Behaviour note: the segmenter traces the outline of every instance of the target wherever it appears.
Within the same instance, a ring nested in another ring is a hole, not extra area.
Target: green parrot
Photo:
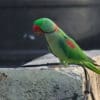
[[[100,74],[100,69],[96,68],[97,65],[94,60],[93,60],[86,55],[74,40],[70,37],[61,29],[50,19],[48,18],[40,18],[34,21],[33,22],[32,30],[37,34],[40,35],[44,35],[48,44],[49,48],[49,49],[55,56],[59,58],[60,62],[66,66],[66,65],[71,64],[81,65],[82,67],[86,67],[91,70],[95,72],[96,73]]]

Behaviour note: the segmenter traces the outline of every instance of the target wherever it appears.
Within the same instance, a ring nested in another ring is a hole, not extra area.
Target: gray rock
[[[73,78],[66,74],[63,74],[54,70],[48,70],[32,69],[30,70],[22,68],[17,68],[19,69],[0,69],[0,100],[82,100],[83,96],[82,89],[82,80]]]

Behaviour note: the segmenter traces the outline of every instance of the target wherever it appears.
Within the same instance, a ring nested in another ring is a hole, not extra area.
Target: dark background
[[[96,49],[100,49],[100,22],[100,0],[0,0],[0,65],[19,65],[36,58],[48,52],[46,45],[45,39],[42,37],[37,37],[36,35],[32,33],[32,20],[34,20],[41,17],[46,17],[50,18],[56,22],[66,33],[75,39],[80,46],[82,48],[86,50]]]

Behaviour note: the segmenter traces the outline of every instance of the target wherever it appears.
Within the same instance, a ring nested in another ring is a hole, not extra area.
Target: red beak
[[[43,35],[43,31],[41,30],[39,26],[35,25],[33,25],[32,28],[32,32],[35,33],[40,36]]]

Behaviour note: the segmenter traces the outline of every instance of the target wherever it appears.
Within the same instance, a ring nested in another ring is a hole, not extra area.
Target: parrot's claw
[[[68,65],[68,63],[64,60],[60,60],[61,64],[63,64],[66,68]]]

